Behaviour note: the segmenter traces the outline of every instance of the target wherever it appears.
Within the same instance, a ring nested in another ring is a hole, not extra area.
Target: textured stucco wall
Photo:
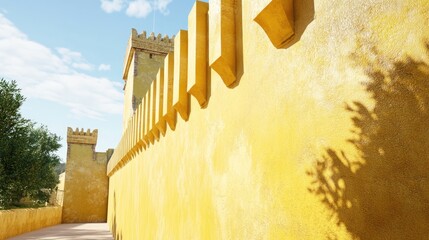
[[[66,171],[64,191],[63,210],[62,223],[68,223],[91,222],[106,222],[108,186],[108,179],[105,174],[106,163],[107,161],[106,153],[94,153],[95,146],[88,144],[69,144]]]
[[[56,204],[62,206],[63,204],[64,193],[65,177],[65,172],[64,172],[59,175],[59,182],[57,186],[56,200]]]
[[[364,1],[342,0],[295,0],[295,37],[285,49],[275,49],[264,32],[252,19],[258,11],[256,1],[238,1],[238,8],[242,7],[241,28],[237,33],[237,73],[240,83],[228,89],[215,71],[210,71],[209,102],[204,110],[192,96],[189,122],[179,119],[175,131],[170,130],[156,143],[141,151],[110,177],[108,222],[118,239],[405,239],[426,239],[429,234],[429,64],[429,1],[375,0]]]
[[[127,80],[124,84],[124,99],[123,120],[123,129],[127,129],[128,121],[130,117],[133,113],[133,92],[134,78],[135,58],[135,54],[133,54],[132,61],[130,61],[130,66],[128,70],[127,79]]]
[[[30,209],[24,209],[6,210],[0,211],[0,240],[6,239],[14,236],[36,230],[42,228],[62,223],[61,222],[62,207],[46,207],[44,208]]]
[[[154,78],[155,78],[159,68],[163,66],[164,62],[165,54],[144,52],[137,49],[134,53],[131,61],[130,62],[129,71],[127,77],[127,82],[124,93],[124,108],[123,125],[123,129],[126,129],[129,119],[133,114],[136,106],[141,103],[142,100]]]
[[[54,205],[58,206],[62,206],[63,204],[64,188],[65,176],[65,172],[64,172],[59,175],[59,182],[56,187],[56,191],[51,194],[50,200],[49,202]]]
[[[135,65],[136,67],[134,79],[134,87],[133,92],[134,96],[138,99],[139,104],[146,93],[146,92],[152,82],[156,77],[158,70],[164,63],[165,54],[159,54],[144,52],[140,50],[136,50],[136,60]]]

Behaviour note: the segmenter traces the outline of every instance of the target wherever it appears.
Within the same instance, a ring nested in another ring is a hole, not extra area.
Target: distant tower
[[[160,67],[164,65],[164,59],[166,55],[174,50],[174,39],[167,36],[162,37],[160,33],[156,38],[153,32],[148,38],[145,31],[140,36],[134,28],[132,30],[125,57],[123,76],[125,82],[124,89],[124,101],[123,124],[123,129],[126,129],[128,120],[132,115],[136,108],[141,102],[152,82],[155,78]]]
[[[91,132],[89,129],[86,131],[77,129],[73,132],[72,128],[68,128],[67,133],[67,143],[68,147],[67,151],[66,174],[65,179],[63,208],[62,219],[62,223],[97,222],[106,222],[107,216],[108,180],[106,173],[107,162],[111,155],[113,150],[109,150],[104,153],[99,153],[95,152],[95,147],[97,142],[98,130],[96,129]]]

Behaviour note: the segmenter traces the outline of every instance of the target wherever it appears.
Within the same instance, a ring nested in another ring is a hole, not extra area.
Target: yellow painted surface
[[[156,37],[153,32],[148,37],[145,32],[139,35],[136,30],[132,29],[131,34],[126,51],[123,73],[123,78],[125,82],[124,95],[123,129],[126,129],[129,119],[131,118],[149,89],[152,82],[155,79],[160,67],[164,65],[164,58],[173,48],[173,40],[167,36],[162,37],[160,34]]]
[[[259,2],[259,6],[264,6],[254,19],[263,29],[271,41],[274,46],[278,48],[284,47],[294,34],[294,9],[293,0],[263,0]]]
[[[132,59],[130,62],[127,76],[127,80],[124,84],[124,99],[123,120],[123,129],[125,130],[128,126],[128,121],[131,116],[132,116],[133,112],[133,94],[134,76],[134,72],[135,64],[134,53]]]
[[[188,16],[188,68],[187,72],[188,76],[188,92],[194,96],[201,106],[205,106],[207,103],[207,72],[208,60],[207,62],[208,48],[207,44],[208,38],[208,14],[208,3],[200,1],[196,1]]]
[[[30,209],[24,209],[4,210],[0,211],[0,240],[6,239],[11,237],[32,231],[42,228],[62,223],[61,222],[61,217],[62,209],[59,205],[59,207],[49,207]]]
[[[63,208],[62,223],[69,223],[100,222],[106,222],[107,211],[108,179],[105,174],[105,170],[107,163],[107,153],[103,153],[95,152],[95,146],[97,138],[92,138],[92,142],[84,144],[79,142],[91,137],[90,135],[81,135],[74,133],[68,133],[68,148],[64,191]],[[82,138],[75,142],[70,142],[71,136],[79,135]]]
[[[189,110],[188,105],[189,97],[187,91],[188,71],[187,73],[188,47],[188,32],[184,30],[180,30],[175,38],[174,47],[174,68],[173,99],[173,103],[174,107],[180,115],[182,119],[187,120],[189,116]]]
[[[57,185],[56,190],[51,196],[51,203],[52,203],[56,206],[62,206],[63,204],[64,191],[65,177],[65,172],[64,172],[59,175],[59,182]]]
[[[228,88],[213,69],[208,73],[208,103],[203,110],[195,98],[191,96],[189,120],[185,122],[179,117],[175,131],[169,130],[149,147],[132,153],[122,147],[122,153],[112,159],[108,169],[110,176],[108,222],[118,239],[424,239],[429,236],[429,82],[429,2],[425,0],[408,1],[394,0],[346,1],[334,0],[294,1],[295,35],[284,49],[277,49],[271,42],[264,31],[253,19],[262,10],[259,1],[237,1],[236,10],[237,85]],[[196,38],[189,32],[189,44]],[[208,50],[213,41],[209,37]],[[188,60],[188,64],[195,64],[194,60]]]
[[[236,47],[235,4],[235,0],[210,0],[209,5],[210,10],[209,17],[209,24],[214,27],[209,29],[209,34],[211,37],[210,41],[209,62],[211,68],[217,72],[227,86],[229,86],[235,82],[236,78]]]

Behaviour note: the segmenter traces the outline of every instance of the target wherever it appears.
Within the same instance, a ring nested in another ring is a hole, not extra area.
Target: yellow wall
[[[64,172],[59,175],[59,183],[57,184],[56,201],[56,205],[58,205],[62,206],[63,204],[64,193],[65,177],[65,172]]]
[[[0,240],[5,239],[21,234],[36,230],[42,228],[62,223],[61,222],[61,207],[43,207],[45,208],[26,209],[4,210],[0,211]]]
[[[165,56],[164,54],[152,54],[152,58],[150,58],[150,53],[143,52],[138,50],[136,50],[134,54],[130,63],[128,76],[127,74],[126,86],[124,90],[124,108],[123,125],[123,129],[127,128],[127,123],[129,119],[133,114],[135,109],[133,109],[133,101],[135,106],[141,103],[141,101],[145,94],[153,79],[158,71],[159,68],[163,63]]]
[[[148,37],[145,32],[139,35],[136,30],[132,28],[125,56],[123,74],[123,78],[125,82],[124,89],[124,100],[123,123],[123,129],[125,130],[128,126],[128,121],[131,118],[144,97],[152,82],[155,78],[159,68],[163,65],[165,56],[173,49],[173,39],[170,39],[166,34],[163,38],[161,35],[155,36],[153,32]]]
[[[68,136],[68,155],[67,159],[64,191],[62,223],[68,223],[91,222],[106,222],[107,209],[108,179],[105,174],[107,158],[106,153],[95,153],[95,143],[91,144],[69,143],[70,133]],[[91,136],[79,136],[83,138],[88,138]]]
[[[191,97],[189,121],[185,122],[178,116],[174,132],[170,129],[153,144],[138,139],[142,137],[139,123],[129,126],[109,164],[108,172],[110,176],[108,221],[114,233],[121,239],[353,239],[423,239],[429,235],[429,109],[429,1],[375,0],[367,1],[311,0],[295,1],[295,35],[287,45],[279,49],[273,46],[263,29],[253,20],[267,1],[256,1],[238,1],[236,38],[237,60],[236,82],[229,89],[214,70],[209,70],[207,103],[202,110],[196,98]],[[197,35],[190,28],[189,42],[196,42]],[[212,46],[217,38],[210,36],[208,46]],[[195,66],[188,67],[188,74],[193,73]],[[208,29],[217,28],[211,21]]]
[[[134,78],[133,93],[136,98],[138,98],[138,102],[140,103],[150,85],[152,81],[155,77],[158,70],[157,69],[163,65],[165,54],[156,54],[152,53],[152,54],[137,50],[136,51],[136,58],[137,58],[135,63],[136,69]],[[150,59],[150,54],[152,56]]]
[[[130,63],[130,67],[128,71],[128,76],[124,86],[124,99],[123,120],[123,129],[127,128],[127,123],[130,117],[132,116],[133,112],[133,104],[132,106],[133,98],[133,94],[134,74],[134,69],[135,65],[134,64],[135,62],[134,53],[132,59]]]

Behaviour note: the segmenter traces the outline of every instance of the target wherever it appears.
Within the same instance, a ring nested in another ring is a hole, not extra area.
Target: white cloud
[[[107,64],[100,64],[98,68],[99,71],[109,71],[111,68],[111,66]]]
[[[129,1],[125,0],[101,0],[101,7],[105,12],[109,13],[121,11],[125,5],[128,5],[126,9],[126,14],[131,17],[144,18],[154,11],[158,11],[165,15],[169,14],[168,6],[173,0],[133,0]]]
[[[89,71],[89,70],[93,70],[94,68],[91,64],[83,63],[73,63],[71,66],[76,69],[84,70]]]
[[[124,0],[101,0],[101,8],[107,13],[117,12],[121,11],[124,5]]]
[[[87,62],[80,52],[76,52],[68,49],[66,48],[57,48],[57,51],[60,55],[63,61],[63,62],[76,69],[84,70],[88,71],[89,70],[93,70],[94,68],[92,65]]]
[[[12,22],[11,22],[0,13],[0,39],[7,38],[5,37],[16,38],[26,38],[26,35],[22,33],[17,29],[15,27]]]
[[[58,53],[60,54],[64,62],[68,63],[69,64],[73,62],[74,61],[78,61],[82,60],[82,54],[78,52],[75,52],[66,48],[57,48]]]
[[[85,61],[81,53],[64,48],[57,48],[55,52],[41,44],[31,40],[11,23],[4,15],[0,14],[0,77],[16,80],[26,97],[43,99],[57,102],[67,107],[71,113],[94,118],[102,118],[106,114],[120,114],[122,107],[122,84],[111,81],[105,78],[95,77],[78,71],[91,68],[93,67]]]
[[[158,10],[165,15],[169,14],[169,12],[167,8],[170,3],[173,1],[171,0],[156,0],[155,2],[154,0],[155,8],[156,9]]]
[[[132,17],[143,18],[150,14],[152,11],[152,6],[149,2],[148,0],[135,0],[130,2],[126,11],[126,13],[127,15]]]

